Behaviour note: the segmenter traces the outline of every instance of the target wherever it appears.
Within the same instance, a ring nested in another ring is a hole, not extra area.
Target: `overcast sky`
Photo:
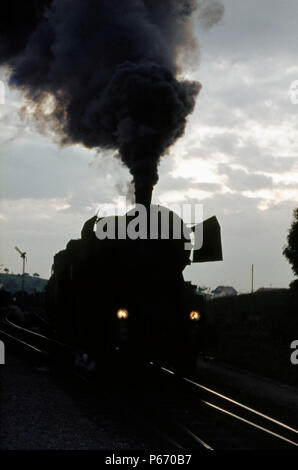
[[[289,90],[292,82],[298,79],[298,5],[297,0],[224,0],[225,14],[220,23],[211,30],[206,30],[196,23],[196,32],[200,46],[200,61],[186,65],[182,75],[199,80],[203,86],[194,112],[189,121],[185,134],[162,160],[160,167],[160,180],[154,191],[153,202],[166,205],[179,202],[195,202],[203,204],[205,218],[215,214],[221,224],[224,262],[197,264],[186,269],[184,278],[196,284],[209,286],[230,285],[241,291],[249,291],[251,263],[255,264],[255,286],[287,287],[293,276],[289,265],[282,254],[294,207],[298,206],[298,104],[291,103]],[[98,204],[116,201],[120,194],[124,195],[130,178],[128,171],[108,153],[101,154],[76,146],[60,149],[49,136],[42,136],[32,125],[28,116],[20,115],[23,99],[21,93],[6,88],[5,104],[0,104],[1,178],[1,198],[0,219],[1,243],[0,264],[16,273],[21,271],[21,261],[13,246],[18,246],[29,253],[27,271],[49,278],[53,254],[64,248],[69,239],[78,237],[84,220],[93,215]],[[1,78],[5,82],[5,71]]]

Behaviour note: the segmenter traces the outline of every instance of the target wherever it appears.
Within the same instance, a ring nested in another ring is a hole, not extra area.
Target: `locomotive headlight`
[[[189,315],[190,320],[194,321],[198,321],[199,320],[201,316],[199,312],[195,310],[192,310]]]
[[[127,319],[128,317],[128,310],[126,309],[121,309],[123,308],[119,309],[118,309],[116,314],[118,319],[122,320],[123,319]]]

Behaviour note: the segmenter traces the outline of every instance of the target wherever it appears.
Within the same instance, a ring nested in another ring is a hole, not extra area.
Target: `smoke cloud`
[[[197,6],[196,0],[31,0],[24,2],[10,0],[6,5],[0,19],[0,65],[8,67],[10,71],[10,85],[21,89],[29,101],[34,104],[36,119],[55,131],[62,145],[79,143],[89,148],[117,149],[124,164],[129,168],[136,186],[150,192],[158,179],[157,169],[160,158],[184,132],[187,116],[193,111],[200,84],[196,82],[177,79],[178,68],[177,60],[185,48],[194,47],[191,18]],[[218,9],[208,9],[204,0],[204,19],[208,18],[208,26],[218,21]]]
[[[202,26],[207,29],[212,27],[218,23],[222,18],[224,14],[224,7],[222,3],[217,0],[201,0],[198,6],[199,17],[199,21]]]

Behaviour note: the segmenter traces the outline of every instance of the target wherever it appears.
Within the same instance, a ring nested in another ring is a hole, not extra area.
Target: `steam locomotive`
[[[198,352],[203,347],[205,306],[204,297],[196,294],[195,287],[184,281],[182,272],[186,266],[190,264],[190,251],[185,249],[185,244],[191,242],[192,228],[188,228],[179,216],[165,207],[150,205],[151,212],[146,214],[145,229],[136,236],[136,228],[138,224],[136,208],[122,216],[98,217],[94,216],[84,224],[80,239],[69,241],[65,249],[55,255],[52,274],[47,287],[47,304],[48,316],[55,325],[60,338],[68,341],[94,360],[98,364],[104,364],[116,355],[130,360],[162,362],[178,369],[193,366]],[[193,262],[221,259],[220,228],[215,217],[203,223],[204,245],[193,256]],[[99,236],[99,227],[112,228],[113,236]],[[160,221],[168,219],[167,235],[160,228]],[[157,216],[155,220],[156,226],[152,229],[152,208]],[[179,228],[181,236],[177,237],[175,231]]]

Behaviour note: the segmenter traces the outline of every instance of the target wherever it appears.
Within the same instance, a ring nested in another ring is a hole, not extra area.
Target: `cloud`
[[[198,189],[201,191],[212,192],[216,192],[220,191],[221,187],[219,183],[197,182],[194,178],[174,177],[170,175],[166,175],[162,178],[158,187],[158,192],[160,193],[168,191],[181,191],[186,192],[193,189],[195,190]]]
[[[67,211],[69,204],[65,198],[35,199],[26,198],[15,200],[5,200],[1,202],[0,211],[0,222],[1,244],[1,258],[6,265],[15,272],[19,272],[21,268],[18,258],[15,253],[14,246],[18,246],[28,252],[28,272],[38,272],[44,277],[49,277],[54,254],[64,248],[69,239],[79,237],[81,228],[85,220],[95,212],[85,209],[85,213],[80,214]]]
[[[185,278],[199,284],[214,287],[221,284],[234,286],[241,291],[250,291],[250,274],[251,264],[255,264],[255,286],[287,287],[292,277],[290,266],[282,255],[282,249],[286,242],[286,235],[291,222],[292,215],[293,201],[286,201],[274,205],[265,211],[258,210],[259,199],[246,197],[237,193],[216,195],[204,202],[204,219],[212,215],[216,215],[221,226],[222,241],[224,261],[212,263],[196,264],[189,267],[183,272]]]
[[[244,170],[240,169],[233,169],[228,165],[224,164],[220,164],[218,167],[218,172],[225,175],[227,179],[227,185],[230,189],[238,191],[242,191],[249,190],[253,191],[265,188],[271,188],[273,185],[273,181],[271,177],[260,174],[254,173],[250,173]]]
[[[236,2],[233,0],[224,0],[225,14],[223,21],[207,35],[200,35],[201,46],[203,51],[206,51],[206,45],[208,45],[207,53],[211,56],[217,56],[246,62],[252,59],[258,58],[261,60],[270,56],[275,56],[281,54],[286,55],[291,54],[297,39],[297,24],[296,20],[298,12],[298,6],[296,0],[262,0],[262,2],[255,0]]]
[[[1,158],[2,182],[1,191],[3,199],[48,199],[57,197],[67,198],[73,208],[85,207],[95,202],[106,202],[117,195],[117,180],[125,180],[128,176],[128,172],[117,159],[111,157],[107,160],[104,153],[99,155],[93,154],[80,146],[74,146],[70,148],[61,148],[44,137],[37,135],[30,136],[26,134],[21,137],[1,146]]]
[[[186,277],[194,282],[214,286],[227,283],[248,291],[251,263],[256,263],[256,286],[287,286],[292,278],[291,270],[281,252],[292,217],[292,209],[297,206],[298,180],[298,105],[291,104],[288,93],[291,82],[298,78],[297,55],[297,25],[298,3],[294,0],[270,0],[243,2],[224,0],[225,16],[217,26],[208,31],[198,27],[197,33],[201,47],[201,64],[194,72],[195,65],[185,72],[186,78],[199,80],[203,85],[194,113],[189,120],[185,134],[161,161],[159,172],[160,178],[152,196],[156,202],[170,204],[178,201],[203,203],[205,218],[216,214],[222,227],[224,262],[198,265],[188,269]],[[7,104],[0,109],[1,169],[5,184],[1,195],[7,201],[1,219],[5,263],[17,269],[19,265],[11,247],[15,243],[29,250],[35,272],[48,272],[53,254],[64,247],[68,239],[78,236],[83,223],[99,202],[111,202],[120,194],[125,194],[131,177],[116,159],[107,159],[104,154],[96,156],[78,146],[61,149],[36,133],[17,115],[22,103],[20,94],[8,91]]]

